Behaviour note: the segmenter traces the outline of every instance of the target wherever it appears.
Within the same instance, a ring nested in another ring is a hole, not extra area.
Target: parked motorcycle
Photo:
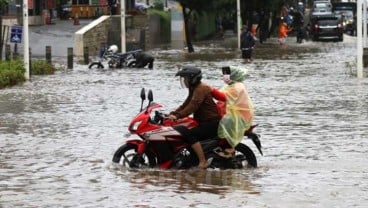
[[[197,166],[198,159],[195,153],[191,148],[189,144],[185,143],[180,132],[180,128],[191,128],[199,125],[192,117],[188,117],[174,121],[169,119],[169,117],[159,110],[164,106],[153,102],[153,94],[151,90],[148,91],[148,105],[143,109],[143,105],[146,98],[144,87],[141,91],[141,105],[140,112],[132,120],[128,128],[131,134],[134,134],[140,137],[140,139],[129,139],[119,148],[115,151],[112,161],[131,168],[158,167],[164,169],[186,169]],[[212,139],[200,142],[205,153],[206,158],[212,161],[209,168],[232,169],[239,169],[247,167],[257,167],[257,160],[253,151],[245,143],[240,143],[235,147],[236,151],[234,155],[230,156],[229,158],[221,156],[218,153],[229,147],[225,139],[212,138]],[[259,139],[259,135],[252,132],[254,125],[252,128],[244,133],[246,139],[251,139],[259,151],[262,156],[261,143]]]
[[[104,68],[103,62],[107,62],[108,68],[113,68],[134,67],[136,63],[135,57],[135,53],[136,54],[142,51],[141,49],[130,51],[126,53],[118,53],[118,48],[116,45],[112,45],[108,48],[103,48],[100,54],[100,58],[98,61],[94,61],[89,64],[89,69],[96,67],[97,68]]]

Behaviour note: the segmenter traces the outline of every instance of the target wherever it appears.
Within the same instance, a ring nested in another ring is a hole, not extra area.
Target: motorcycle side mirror
[[[146,98],[145,91],[145,88],[142,88],[141,91],[140,96],[143,102]]]
[[[148,93],[148,98],[149,102],[146,110],[146,114],[148,111],[148,106],[150,106],[150,105],[153,100],[153,95],[152,90],[149,90]]]
[[[148,98],[149,102],[152,102],[153,100],[153,95],[152,90],[149,90],[148,94]]]
[[[145,91],[144,87],[143,89],[142,87],[140,95],[141,99],[141,106],[140,111],[142,111],[143,107],[143,103],[146,98]]]

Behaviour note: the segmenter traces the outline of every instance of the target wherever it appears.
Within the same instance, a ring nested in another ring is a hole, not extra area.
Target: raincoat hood
[[[246,68],[237,67],[233,66],[230,66],[231,73],[230,74],[230,79],[233,81],[238,82],[242,82],[244,81],[248,71]]]

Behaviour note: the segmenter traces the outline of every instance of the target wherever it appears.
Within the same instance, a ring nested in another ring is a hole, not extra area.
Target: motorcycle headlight
[[[141,123],[143,122],[141,121],[137,121],[139,122],[136,122],[132,125],[131,130],[136,131]]]

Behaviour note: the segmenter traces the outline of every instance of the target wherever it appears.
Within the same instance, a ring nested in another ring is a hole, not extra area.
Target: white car
[[[322,1],[318,0],[320,1],[315,1],[313,2],[313,6],[311,14],[311,17],[325,15],[331,15],[332,13],[332,5],[330,1]]]

